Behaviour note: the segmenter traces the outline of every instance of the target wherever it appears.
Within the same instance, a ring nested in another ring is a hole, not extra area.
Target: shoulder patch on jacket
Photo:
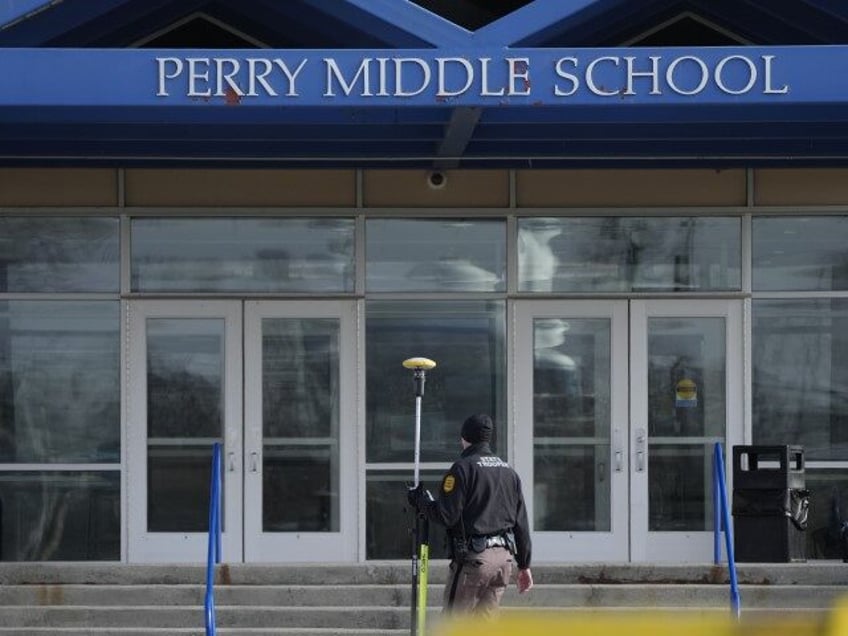
[[[447,494],[451,493],[454,489],[455,485],[455,478],[452,474],[448,474],[444,479],[442,484],[442,488],[443,492]]]

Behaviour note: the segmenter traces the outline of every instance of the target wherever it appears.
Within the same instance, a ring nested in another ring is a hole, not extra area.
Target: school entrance
[[[688,300],[546,300],[517,302],[515,313],[515,466],[523,476],[534,533],[534,561],[646,561],[711,562],[713,546],[712,454],[715,441],[728,447],[741,442],[743,433],[742,384],[742,304],[737,299]]]
[[[212,443],[223,441],[223,559],[227,562],[352,561],[356,554],[356,453],[342,451],[356,447],[355,301],[132,300],[124,307],[128,314],[127,410],[128,414],[128,549],[130,562],[198,562],[206,559],[209,483]]]

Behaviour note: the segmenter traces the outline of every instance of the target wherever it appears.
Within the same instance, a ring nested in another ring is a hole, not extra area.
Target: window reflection
[[[803,299],[799,300],[754,300],[753,305],[753,383],[753,440],[755,444],[774,445],[799,444],[804,447],[807,460],[848,460],[848,299]]]
[[[337,532],[340,527],[339,421],[340,417],[339,339],[340,323],[336,318],[264,318],[262,322],[263,444],[263,531],[268,532]]]
[[[649,530],[656,531],[710,530],[713,518],[709,459],[716,441],[724,443],[726,427],[726,320],[720,317],[666,318],[653,317],[648,320],[648,425]]]
[[[752,231],[753,247],[753,290],[848,290],[848,216],[823,216],[819,217],[762,217],[753,219]]]
[[[367,288],[368,292],[391,291],[505,291],[506,249],[505,221],[501,220],[436,219],[432,220],[392,219],[370,219],[366,224]]]
[[[591,291],[617,292],[636,291],[696,291],[737,290],[741,288],[741,222],[739,218],[717,217],[679,217],[657,218],[600,217],[596,218],[526,218],[518,220],[518,256],[519,290],[527,292],[568,292]]]
[[[132,220],[132,237],[131,287],[133,291],[188,292],[349,292],[353,290],[353,220],[326,218],[304,219],[226,219],[176,219],[147,218]]]
[[[0,462],[28,463],[95,462],[120,462],[120,375],[119,370],[120,320],[119,303],[114,301],[68,302],[35,301],[0,301]]]
[[[120,560],[120,470],[93,472],[0,472],[0,561],[61,561]]]
[[[117,292],[119,288],[119,243],[118,220],[114,218],[72,218],[34,217],[30,218],[0,217],[0,292]]]
[[[534,528],[545,531],[600,531],[610,529],[610,355],[610,321],[606,319],[566,318],[547,317],[534,319],[533,419],[534,445]]]
[[[151,532],[199,532],[208,530],[209,474],[209,440],[222,440],[224,401],[224,320],[216,318],[150,318],[146,320],[147,340],[147,428],[148,446],[147,469],[147,530]]]
[[[366,559],[398,559],[409,558],[412,553],[411,530],[414,526],[414,517],[406,499],[407,488],[412,485],[413,474],[411,470],[407,472],[389,471],[369,471],[366,480]],[[430,523],[430,559],[443,559],[448,557],[446,529],[439,524]],[[422,471],[420,477],[423,487],[436,494],[446,471]]]
[[[805,533],[807,554],[808,558],[817,559],[843,559],[845,555],[842,548],[841,525],[843,521],[848,521],[848,476],[844,469],[818,469],[812,472],[808,470],[805,476],[805,484],[810,493],[810,503],[807,529]]]
[[[209,444],[198,444],[182,443],[171,445],[154,443],[149,445],[147,467],[147,531],[152,532],[207,532],[209,517],[209,493],[210,457]],[[222,530],[226,530],[228,521],[222,514]],[[225,472],[221,479],[228,479]]]
[[[215,318],[204,319],[188,318],[151,318],[146,321],[147,337],[147,417],[149,438],[217,438],[221,437],[224,403],[224,320]]]
[[[506,452],[503,442],[506,422],[505,399],[505,302],[370,301],[366,306],[367,411],[366,416],[367,458],[369,462],[412,462],[414,450],[414,397],[411,373],[401,367],[402,360],[415,356],[424,356],[435,360],[438,366],[427,376],[421,419],[421,461],[453,461],[459,454],[459,433],[461,424],[470,414],[483,411],[491,414],[496,424],[494,446],[501,454]]]

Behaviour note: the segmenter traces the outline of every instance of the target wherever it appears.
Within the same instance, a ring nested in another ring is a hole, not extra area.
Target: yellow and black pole
[[[411,623],[411,636],[424,636],[426,619],[429,553],[429,521],[420,511],[416,511],[413,533]],[[421,406],[426,378],[426,372],[436,366],[435,361],[422,357],[413,357],[403,361],[403,367],[412,370],[415,390],[415,425],[414,448],[414,482],[413,486],[417,488],[420,484]]]

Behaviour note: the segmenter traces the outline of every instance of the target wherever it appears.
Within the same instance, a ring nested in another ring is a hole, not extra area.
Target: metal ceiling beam
[[[411,46],[409,42],[410,37],[428,42],[433,48],[467,46],[471,44],[468,31],[457,25],[407,0],[303,0],[309,5],[340,18],[345,19],[363,29],[400,48]],[[278,0],[283,3],[292,0]]]
[[[57,0],[7,0],[0,8],[0,30],[10,25],[25,19],[30,16],[47,8]]]
[[[461,107],[455,109],[446,128],[444,137],[439,145],[436,154],[438,158],[434,162],[434,168],[443,170],[455,168],[459,166],[459,158],[463,155],[474,134],[475,129],[482,113],[482,109],[477,107]]]
[[[317,13],[332,17],[370,35],[376,40],[396,48],[470,47],[469,31],[407,0],[300,0],[297,4],[290,0],[275,0],[283,12],[291,10],[295,4],[306,5]],[[117,11],[124,11],[129,16],[134,16],[172,5],[175,10],[182,10],[186,0],[69,0],[45,2],[41,0],[6,0],[13,5],[5,10],[0,9],[0,25],[9,25],[4,29],[0,28],[0,46],[42,46]],[[245,0],[238,5],[243,13],[250,14],[251,6],[259,3],[254,0]]]
[[[559,0],[534,0],[534,1],[478,30],[471,35],[474,45],[492,45],[533,47],[541,45],[553,35],[564,29],[568,23],[578,22],[603,13],[612,12],[620,5],[629,4],[624,0],[573,0],[566,2]]]
[[[848,23],[848,5],[842,0],[801,0],[802,4],[805,4],[834,18],[844,23]]]
[[[150,0],[141,3],[137,0],[66,0],[61,2],[52,2],[43,10],[15,24],[9,28],[0,31],[0,46],[14,47],[23,46],[36,47],[49,45],[51,41],[60,38],[77,29],[81,29],[116,10],[131,9],[150,12],[174,0]]]

